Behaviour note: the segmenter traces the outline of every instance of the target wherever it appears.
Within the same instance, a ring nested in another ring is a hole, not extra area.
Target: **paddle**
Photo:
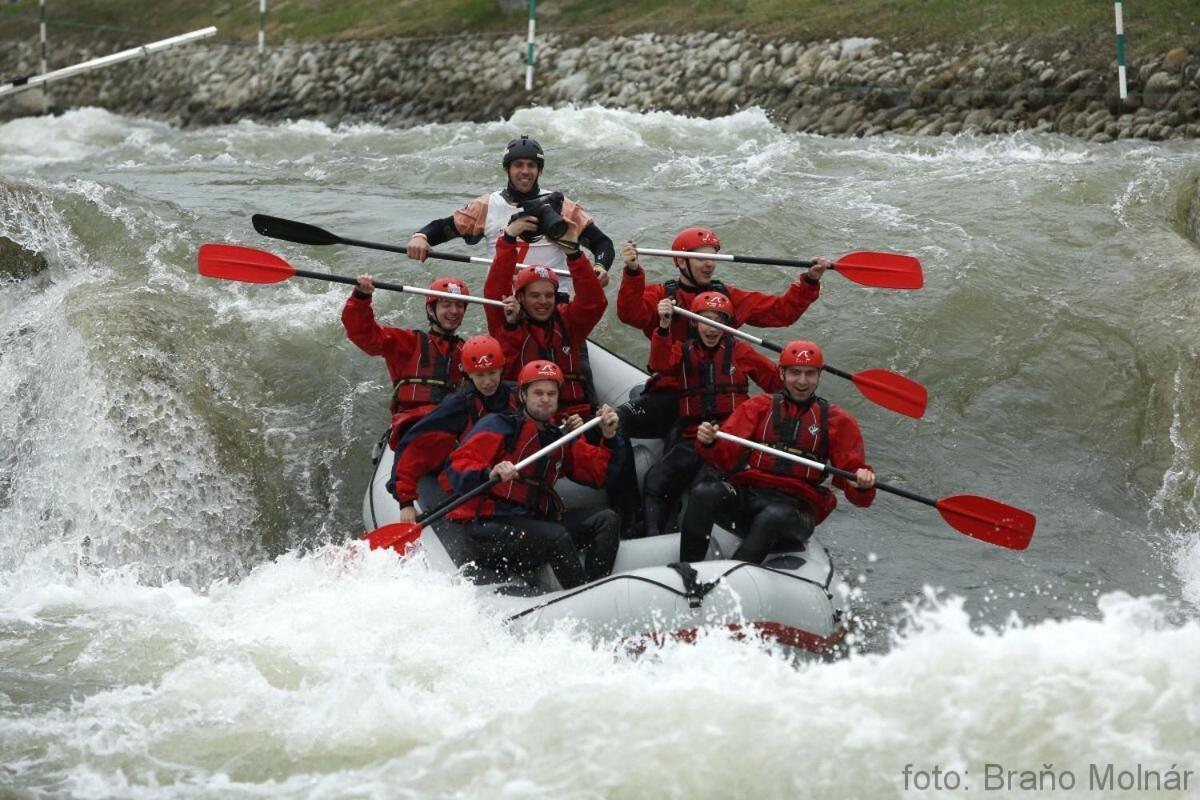
[[[314,245],[328,245],[341,244],[403,254],[407,252],[406,247],[340,237],[314,225],[261,214],[253,214],[252,219],[253,228],[261,235],[301,244]],[[491,259],[430,250],[427,257],[465,263],[491,264]],[[569,271],[556,269],[552,271],[560,275],[569,275]],[[515,267],[520,268],[530,265],[518,263]]]
[[[199,273],[208,277],[262,284],[281,282],[295,276],[353,285],[357,285],[357,278],[297,269],[281,258],[271,253],[241,246],[209,243],[202,245],[198,254]],[[375,281],[374,288],[502,307],[501,301],[468,295],[463,295],[385,282]]]
[[[927,390],[920,384],[895,372],[883,369],[870,369],[851,374],[826,364],[822,369],[838,377],[850,380],[866,398],[885,408],[913,418],[921,418],[927,406]],[[684,309],[676,307],[673,312],[778,353],[782,352],[782,346]]]
[[[1017,550],[1024,550],[1030,543],[1037,519],[1028,512],[982,496],[967,494],[955,495],[935,500],[877,481],[875,488],[934,507],[949,525],[965,535],[999,546]],[[857,478],[854,473],[776,449],[763,444],[717,430],[716,437],[852,481]]]
[[[392,548],[403,554],[408,546],[419,539],[423,525],[434,522],[502,481],[497,475],[464,494],[451,498],[436,508],[422,514],[413,523],[401,522],[388,524],[375,529],[364,536],[371,549]],[[577,438],[592,428],[600,424],[602,418],[596,417],[514,465],[517,470],[523,469],[549,453]]]
[[[873,287],[899,289],[920,289],[923,285],[923,276],[920,261],[913,256],[880,252],[858,251],[844,255],[834,263],[833,268],[847,278],[862,285]],[[808,268],[814,265],[814,261],[768,257],[741,256],[717,253],[713,254],[658,249],[638,248],[638,254],[662,257],[691,258],[702,258],[711,260]]]

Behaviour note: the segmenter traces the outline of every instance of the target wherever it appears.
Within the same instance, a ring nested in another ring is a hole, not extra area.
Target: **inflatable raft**
[[[760,634],[796,648],[822,654],[836,647],[845,636],[848,613],[844,592],[828,553],[814,535],[802,548],[773,553],[762,565],[730,560],[741,539],[716,525],[705,562],[678,565],[679,533],[621,541],[612,575],[569,590],[563,590],[548,567],[526,574],[504,574],[470,568],[470,577],[480,588],[481,597],[516,628],[545,628],[565,624],[585,630],[599,639],[660,640],[671,637],[689,638],[702,628],[725,627],[748,634]],[[645,372],[591,341],[589,355],[600,401],[616,407],[647,380]],[[374,476],[364,498],[363,515],[367,531],[399,520],[399,506],[385,488],[394,457],[384,438],[373,455]],[[456,574],[469,564],[469,556],[457,526],[434,524],[424,528],[420,542],[430,566]],[[563,480],[556,487],[569,508],[604,507],[609,503],[605,492]],[[660,440],[635,440],[633,444],[639,480],[662,453]],[[440,490],[432,476],[422,481],[422,507],[438,503]]]

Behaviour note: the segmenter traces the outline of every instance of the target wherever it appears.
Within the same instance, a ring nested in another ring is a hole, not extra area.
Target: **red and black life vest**
[[[782,391],[775,394],[772,401],[771,420],[763,438],[764,443],[789,453],[827,464],[829,456],[829,403],[824,399],[816,396],[811,405],[798,417],[785,417],[784,412],[787,401]],[[755,451],[747,451],[747,455],[743,457],[743,464],[778,475],[797,478],[818,486],[826,479],[826,474],[791,461]]]
[[[439,403],[462,382],[459,360],[462,340],[456,335],[441,336],[451,344],[445,355],[436,347],[431,336],[423,331],[417,331],[418,345],[410,355],[402,376],[395,381],[393,387],[393,412],[412,407]]]
[[[553,487],[563,471],[562,448],[558,448],[520,471],[517,480],[499,483],[490,490],[490,495],[495,499],[525,507],[541,517],[556,520],[561,519],[564,508],[564,503]],[[502,452],[496,462],[508,461],[515,464],[561,437],[561,432],[556,428],[540,426],[522,412],[508,415],[514,431],[505,438]]]
[[[563,373],[564,382],[559,399],[559,408],[585,403],[595,408],[596,399],[592,374],[588,357],[586,341],[581,344],[581,351],[576,353],[560,314],[555,310],[549,322],[549,345],[544,347],[530,334],[526,333],[517,363],[522,366],[536,360],[548,360],[557,364]]]
[[[747,377],[734,363],[734,342],[727,336],[718,346],[711,359],[701,360],[696,351],[705,346],[697,339],[690,339],[682,344],[682,365],[679,396],[679,417],[690,422],[707,421],[721,422],[749,397],[749,385]]]

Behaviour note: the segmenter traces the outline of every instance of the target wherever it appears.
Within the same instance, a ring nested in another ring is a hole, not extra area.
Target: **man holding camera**
[[[516,261],[543,265],[552,269],[565,269],[567,265],[564,255],[552,241],[573,229],[577,243],[592,252],[596,261],[595,269],[602,288],[608,283],[608,270],[615,257],[614,245],[580,206],[560,193],[544,193],[539,186],[539,179],[544,167],[544,153],[539,143],[525,135],[508,142],[502,163],[508,178],[507,188],[476,198],[447,218],[434,220],[412,235],[407,246],[407,256],[424,262],[431,248],[460,236],[470,245],[485,238],[490,257],[495,257],[498,242],[510,221],[521,212],[538,217],[543,223],[535,234],[519,244]],[[566,222],[557,235],[548,235],[544,228],[555,228],[557,222]]]

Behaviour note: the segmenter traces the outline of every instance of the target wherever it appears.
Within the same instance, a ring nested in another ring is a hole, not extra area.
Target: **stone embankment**
[[[903,52],[872,40],[800,42],[712,32],[677,35],[648,34],[600,39],[546,35],[539,42],[535,91],[528,96],[523,87],[523,42],[516,36],[283,45],[271,48],[260,61],[253,48],[229,45],[197,45],[52,84],[50,98],[54,109],[91,105],[191,126],[253,119],[317,118],[332,123],[365,121],[402,125],[436,121],[494,120],[526,105],[596,104],[639,111],[661,109],[690,115],[719,116],[753,106],[764,108],[784,129],[847,137],[892,132],[923,135],[1052,131],[1093,140],[1195,138],[1200,132],[1200,61],[1182,48],[1134,62],[1130,68],[1130,97],[1123,102],[1117,97],[1115,67],[1094,54],[1065,52],[1039,59],[1016,44],[983,44],[970,49],[933,46]],[[0,75],[29,74],[37,63],[32,43],[0,47]],[[40,109],[40,96],[30,91],[19,101],[0,102],[0,116],[12,116]],[[110,43],[54,55],[58,66],[109,52],[123,45]]]

